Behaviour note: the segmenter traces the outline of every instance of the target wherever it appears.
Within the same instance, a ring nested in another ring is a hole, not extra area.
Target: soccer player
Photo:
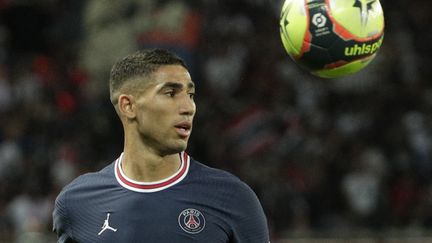
[[[77,242],[81,243],[108,242],[147,242],[151,243],[166,242],[201,242],[205,243],[224,242],[265,243],[269,242],[269,234],[265,214],[254,192],[243,182],[228,172],[208,167],[191,158],[185,151],[192,129],[192,123],[196,110],[194,99],[195,87],[184,61],[172,53],[161,49],[141,51],[130,55],[113,65],[110,77],[110,97],[124,128],[124,149],[119,158],[99,172],[82,175],[65,187],[57,198],[53,215],[53,228],[58,236],[58,242]]]

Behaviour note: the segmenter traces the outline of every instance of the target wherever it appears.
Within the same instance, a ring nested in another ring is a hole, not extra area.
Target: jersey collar
[[[153,182],[141,182],[133,180],[127,177],[124,173],[121,167],[122,158],[123,156],[123,152],[120,156],[115,162],[114,171],[115,176],[119,184],[125,188],[133,191],[138,192],[147,193],[160,191],[168,188],[178,183],[183,180],[186,176],[188,172],[190,164],[190,158],[185,151],[184,152],[179,153],[181,164],[179,170],[171,176],[162,180]]]

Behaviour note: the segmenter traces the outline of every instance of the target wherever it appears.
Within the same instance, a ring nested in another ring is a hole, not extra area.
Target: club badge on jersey
[[[206,223],[204,215],[198,210],[191,208],[190,208],[183,210],[179,215],[178,220],[179,226],[186,232],[192,234],[197,234],[201,232],[205,227],[205,223]]]

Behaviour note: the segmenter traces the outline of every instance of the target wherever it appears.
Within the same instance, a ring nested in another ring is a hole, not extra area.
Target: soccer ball
[[[280,34],[284,48],[292,59],[299,65],[317,76],[325,78],[334,78],[349,75],[357,72],[369,64],[374,58],[383,41],[384,33],[384,17],[382,8],[379,0],[285,0],[281,11],[280,22]]]

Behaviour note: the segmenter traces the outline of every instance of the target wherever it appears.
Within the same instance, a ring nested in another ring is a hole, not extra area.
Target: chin
[[[166,148],[165,154],[169,155],[171,154],[175,154],[185,151],[187,147],[187,143],[186,142],[184,143],[178,143],[174,145],[168,146]]]

